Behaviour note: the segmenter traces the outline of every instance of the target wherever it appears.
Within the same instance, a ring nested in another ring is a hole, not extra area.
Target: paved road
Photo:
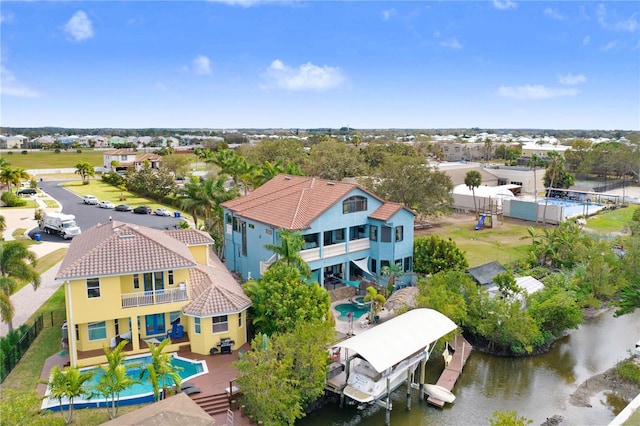
[[[131,212],[119,212],[112,209],[103,209],[93,205],[88,205],[84,204],[82,198],[61,186],[61,182],[53,182],[46,181],[38,183],[40,188],[61,204],[63,213],[75,215],[78,226],[84,231],[99,223],[105,223],[109,221],[110,216],[112,219],[158,229],[173,229],[180,219],[173,217],[164,217],[152,215],[145,215],[135,214]],[[46,234],[37,228],[29,231],[29,235],[32,239],[36,233],[41,234],[42,241],[53,241],[55,242],[64,241],[60,236]]]

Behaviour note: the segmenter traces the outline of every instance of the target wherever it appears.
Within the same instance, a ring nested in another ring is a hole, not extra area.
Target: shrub
[[[58,154],[62,151],[58,148],[56,148],[54,152],[54,153]]]
[[[38,221],[40,221],[42,218],[44,214],[44,210],[40,208],[38,210],[37,208],[34,214],[34,219]]]
[[[82,150],[81,149],[77,149],[76,151],[78,154],[82,153]]]
[[[635,383],[640,386],[640,366],[636,364],[633,360],[626,360],[621,362],[616,365],[616,371],[619,376],[624,379]]]
[[[11,151],[9,151],[5,154],[11,155],[14,153]]]
[[[0,198],[5,204],[8,207],[21,207],[26,205],[27,204],[26,200],[23,199],[11,192],[7,191],[5,192],[4,192]]]
[[[21,154],[25,155],[29,153],[28,152],[27,150],[23,150],[22,149]]]

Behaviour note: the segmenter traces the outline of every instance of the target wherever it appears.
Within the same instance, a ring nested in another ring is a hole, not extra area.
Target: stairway
[[[212,394],[201,396],[196,396],[192,397],[193,401],[197,403],[202,409],[212,416],[223,413],[226,413],[230,406],[228,397],[226,393],[221,393],[217,394]]]

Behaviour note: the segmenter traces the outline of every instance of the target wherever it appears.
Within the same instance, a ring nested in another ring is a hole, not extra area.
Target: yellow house
[[[195,230],[160,230],[116,221],[96,225],[73,240],[55,279],[64,282],[68,342],[71,366],[87,366],[106,361],[102,347],[115,347],[122,339],[131,342],[124,348],[130,355],[149,351],[145,340],[157,343],[168,336],[172,341],[166,350],[175,351],[185,349],[205,356],[213,350],[229,348],[236,349],[247,342],[247,310],[251,304],[240,285],[212,251],[213,240],[208,234]],[[231,345],[221,345],[229,341]]]

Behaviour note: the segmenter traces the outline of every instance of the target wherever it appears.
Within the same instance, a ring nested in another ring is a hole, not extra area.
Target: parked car
[[[168,210],[164,208],[158,208],[154,210],[154,214],[160,216],[172,216],[172,213]]]
[[[98,203],[98,207],[103,208],[110,209],[114,209],[115,207],[114,203],[110,202],[112,201],[103,200],[105,201],[101,201]]]
[[[151,214],[152,210],[151,207],[144,205],[140,206],[139,206],[134,209],[133,212],[137,214]]]
[[[91,195],[85,195],[83,199],[84,203],[90,205],[96,205],[98,204],[98,200],[95,196]]]
[[[32,188],[21,188],[21,189],[17,191],[17,195],[20,196],[29,196],[36,195],[37,191],[36,189]]]
[[[133,209],[130,205],[126,204],[120,204],[122,205],[118,205],[115,207],[115,211],[129,212],[133,210]]]

